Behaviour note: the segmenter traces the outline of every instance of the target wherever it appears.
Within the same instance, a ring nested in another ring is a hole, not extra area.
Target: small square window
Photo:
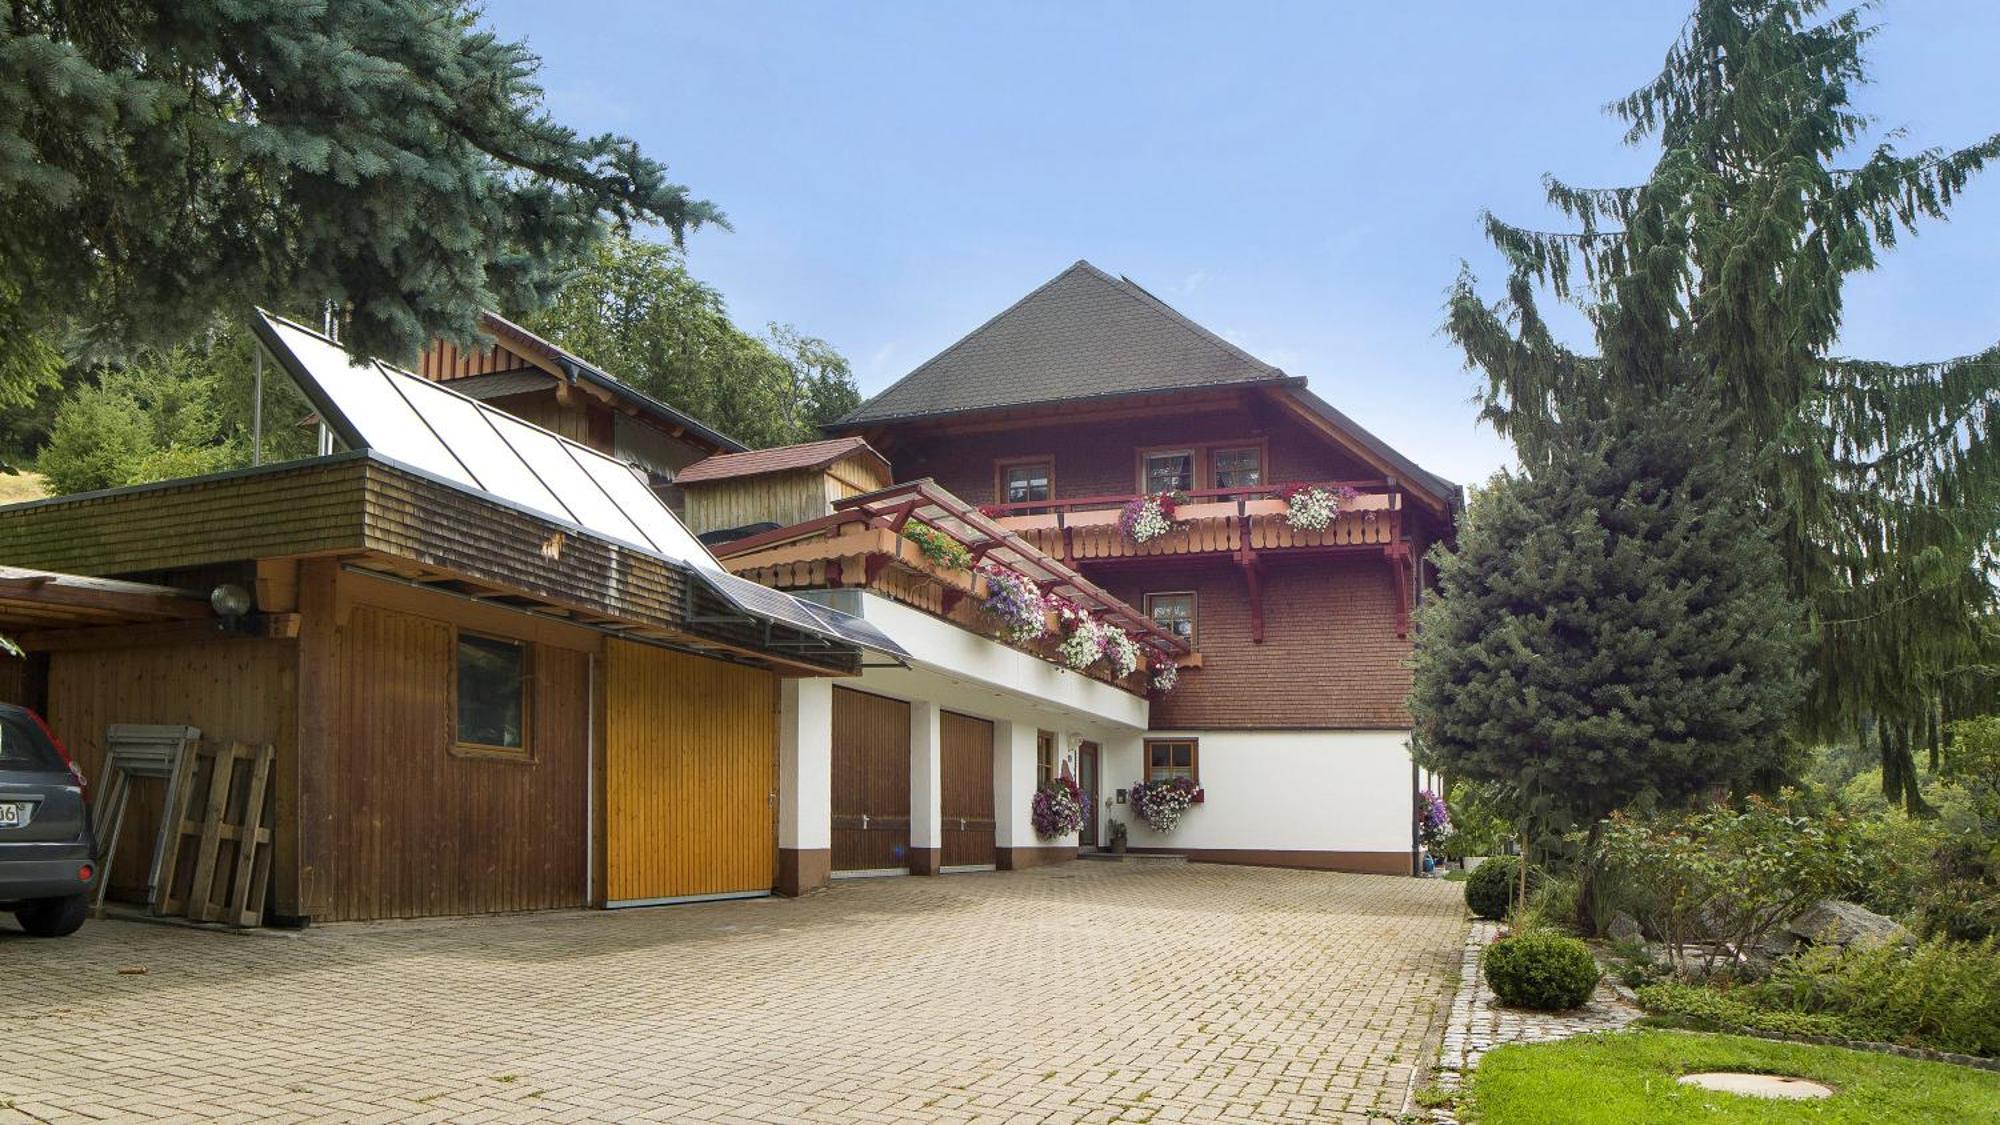
[[[1052,496],[1052,462],[1036,461],[1001,466],[1001,502],[1009,504],[1031,503],[1048,501]]]
[[[1175,777],[1187,777],[1198,781],[1198,745],[1195,739],[1179,740],[1150,740],[1146,741],[1147,757],[1146,781],[1153,782]]]
[[[1163,628],[1187,642],[1191,649],[1195,643],[1195,596],[1192,592],[1147,594],[1144,599],[1144,608],[1148,616]]]
[[[457,642],[457,743],[475,748],[526,753],[526,698],[528,649],[526,643],[461,632]]]
[[[1263,484],[1260,447],[1251,447],[1218,449],[1214,451],[1212,468],[1213,486],[1217,488],[1252,488]]]
[[[1192,451],[1150,453],[1144,456],[1144,491],[1149,494],[1176,491],[1190,491],[1194,486],[1194,457]]]

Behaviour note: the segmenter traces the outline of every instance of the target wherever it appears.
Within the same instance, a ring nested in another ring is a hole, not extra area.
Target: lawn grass
[[[1744,1037],[1657,1030],[1592,1035],[1558,1042],[1503,1046],[1486,1055],[1472,1075],[1468,1120],[1487,1125],[1587,1125],[1594,1123],[1779,1123],[1796,1122],[1895,1125],[1902,1123],[2000,1123],[2000,1074],[1949,1065],[1837,1048],[1775,1042]],[[1831,1098],[1793,1103],[1706,1091],[1675,1082],[1682,1074],[1718,1070],[1787,1074],[1819,1081],[1837,1091]]]
[[[1445,881],[1456,882],[1463,882],[1468,878],[1470,873],[1466,871],[1457,869],[1448,869],[1443,873],[1442,877]]]
[[[0,472],[0,505],[43,498],[47,493],[45,480],[39,474],[24,470],[12,474]]]

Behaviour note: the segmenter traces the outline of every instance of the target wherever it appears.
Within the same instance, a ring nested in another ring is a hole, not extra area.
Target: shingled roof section
[[[823,469],[858,453],[864,453],[887,466],[888,462],[862,438],[852,436],[745,452],[715,455],[688,466],[675,475],[675,482],[681,484],[746,477],[784,471]]]
[[[1081,260],[844,417],[834,428],[1076,399],[1214,386],[1288,382],[1290,377],[1201,327],[1127,279],[1114,277]]]

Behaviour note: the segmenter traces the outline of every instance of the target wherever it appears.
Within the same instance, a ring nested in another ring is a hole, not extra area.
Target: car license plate
[[[12,802],[0,803],[0,828],[24,827],[29,821],[32,806],[26,803]]]

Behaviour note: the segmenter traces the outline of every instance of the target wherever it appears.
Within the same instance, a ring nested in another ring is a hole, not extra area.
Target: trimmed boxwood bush
[[[1590,999],[1601,973],[1588,947],[1575,938],[1538,931],[1497,941],[1486,950],[1483,960],[1484,978],[1505,1006],[1554,1011],[1580,1007]]]
[[[1518,859],[1510,856],[1489,858],[1469,873],[1465,883],[1464,895],[1467,906],[1475,916],[1483,919],[1496,920],[1505,916],[1517,897],[1518,885]]]

